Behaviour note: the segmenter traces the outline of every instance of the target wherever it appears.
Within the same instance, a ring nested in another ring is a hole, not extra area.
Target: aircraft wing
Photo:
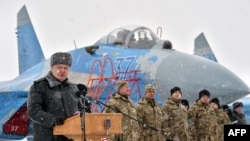
[[[0,82],[0,102],[3,108],[1,108],[0,113],[0,118],[1,122],[0,127],[1,138],[8,139],[21,139],[25,137],[30,131],[28,121],[29,123],[29,120],[27,114],[27,110],[26,103],[29,89],[33,82],[35,80],[42,75],[44,75],[43,71],[41,71],[44,66],[45,63],[38,63],[40,64],[34,66],[35,69],[30,69],[20,75],[12,80],[8,81]]]
[[[0,128],[0,132],[6,134],[2,134],[2,137],[5,138],[4,136],[8,136],[7,138],[17,139],[21,139],[25,137],[24,135],[28,133],[28,126],[27,109],[22,107],[27,104],[25,104],[27,100],[27,91],[13,91],[9,92],[1,92],[0,95],[0,102],[2,106],[1,110],[0,111],[0,117],[1,121]],[[15,135],[11,136],[7,135],[13,133],[15,133]],[[22,124],[25,123],[27,124]]]

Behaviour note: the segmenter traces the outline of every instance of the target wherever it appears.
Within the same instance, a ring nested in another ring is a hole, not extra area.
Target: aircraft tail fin
[[[27,10],[25,4],[20,10],[17,15],[17,30],[16,35],[17,33],[18,49],[18,54],[19,70],[19,74],[23,73],[23,72],[42,61],[46,59],[45,58],[39,42],[36,35],[35,31],[32,24]]]
[[[202,33],[200,34],[196,37],[194,43],[195,41],[194,46],[195,46],[194,51],[194,55],[196,55],[201,56],[213,61],[218,62],[216,57],[206,39],[205,35]]]

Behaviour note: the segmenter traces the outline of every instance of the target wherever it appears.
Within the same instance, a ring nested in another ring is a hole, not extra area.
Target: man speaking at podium
[[[70,54],[61,52],[57,52],[51,56],[51,60],[50,65],[51,65],[51,69],[46,76],[39,79],[34,82],[30,89],[27,102],[28,114],[29,118],[31,119],[33,123],[34,137],[34,141],[67,141],[68,139],[64,136],[53,136],[53,127],[56,125],[60,125],[64,123],[64,119],[74,114],[78,109],[78,99],[76,93],[78,90],[77,86],[68,81],[68,75],[72,62],[72,58]]]

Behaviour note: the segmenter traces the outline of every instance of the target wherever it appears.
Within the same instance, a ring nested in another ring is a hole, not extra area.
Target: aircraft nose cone
[[[233,101],[245,96],[250,93],[250,89],[239,77],[229,70],[218,63],[209,60],[201,57],[187,54],[175,51],[176,52],[168,56],[160,66],[158,73],[158,82],[163,82],[163,76],[167,84],[159,87],[169,94],[169,90],[175,86],[179,86],[182,89],[183,97],[188,99],[194,101],[198,98],[198,94],[200,90],[206,89],[211,92],[211,98],[216,97],[220,99],[221,104],[227,104]]]

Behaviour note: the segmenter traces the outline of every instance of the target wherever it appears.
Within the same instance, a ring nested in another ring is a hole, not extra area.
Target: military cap
[[[145,93],[148,92],[155,91],[155,87],[151,84],[147,84],[145,87]]]
[[[128,85],[128,82],[123,80],[119,81],[118,81],[116,85],[117,87],[118,92],[123,86]]]
[[[51,66],[59,64],[62,64],[70,66],[72,65],[72,58],[70,54],[69,53],[61,52],[58,52],[54,53],[51,57],[51,63],[50,61]]]

